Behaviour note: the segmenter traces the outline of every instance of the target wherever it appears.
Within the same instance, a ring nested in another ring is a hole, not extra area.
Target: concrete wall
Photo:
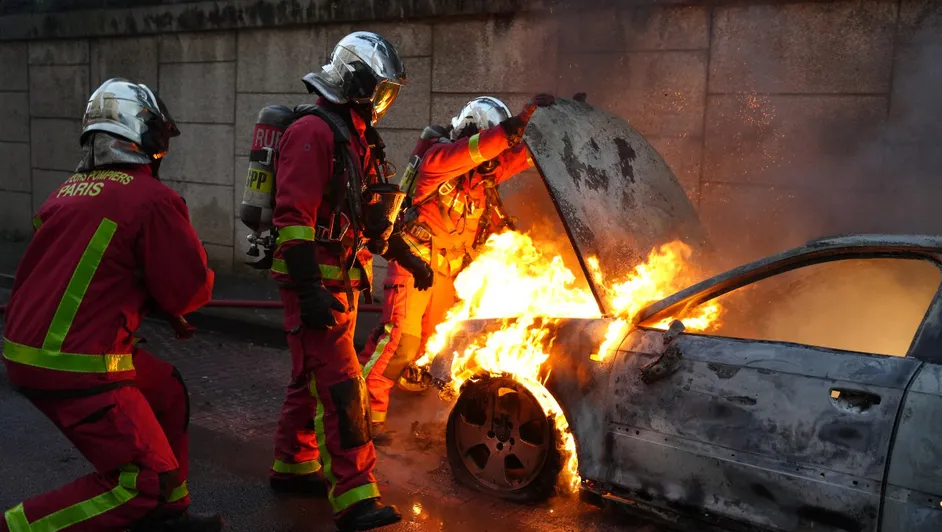
[[[402,168],[421,127],[446,120],[470,98],[483,93],[499,96],[516,109],[535,91],[552,91],[565,96],[585,90],[591,102],[622,115],[651,140],[672,167],[729,261],[746,259],[824,234],[849,231],[909,231],[942,233],[940,170],[942,166],[942,8],[927,0],[843,1],[645,5],[641,7],[524,11],[512,14],[256,27],[190,32],[168,32],[149,26],[137,36],[109,36],[116,30],[96,28],[88,37],[60,21],[55,32],[23,14],[0,17],[0,27],[10,27],[10,20],[32,20],[39,29],[22,35],[79,35],[72,39],[0,41],[0,228],[7,237],[26,237],[30,231],[30,214],[77,163],[79,119],[89,92],[107,77],[125,76],[157,88],[183,129],[163,167],[164,178],[187,199],[195,224],[217,268],[229,271],[243,259],[245,230],[236,219],[252,126],[259,107],[272,103],[293,104],[309,100],[298,77],[322,64],[333,44],[349,30],[377,30],[399,47],[411,81],[380,126],[393,161]]]

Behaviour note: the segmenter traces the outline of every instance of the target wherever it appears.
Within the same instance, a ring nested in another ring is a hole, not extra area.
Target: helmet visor
[[[354,32],[340,41],[332,54],[331,63],[335,65],[350,65],[361,63],[368,67],[375,77],[387,80],[400,84],[406,84],[406,72],[396,49],[380,35],[370,32]]]
[[[375,90],[372,100],[374,123],[378,122],[385,114],[388,109],[397,98],[400,88],[399,84],[383,80],[378,85]]]

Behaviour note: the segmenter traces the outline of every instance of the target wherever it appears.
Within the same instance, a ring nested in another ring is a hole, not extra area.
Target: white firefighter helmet
[[[398,95],[401,86],[405,85],[407,81],[406,71],[394,46],[381,36],[375,33],[362,31],[352,33],[340,40],[332,52],[327,65],[323,66],[320,72],[312,72],[301,78],[310,92],[316,92],[331,102],[338,104],[351,102],[370,105],[372,109],[372,120],[374,124],[381,119]]]
[[[89,98],[83,119],[81,141],[84,145],[91,133],[103,132],[126,140],[137,146],[153,161],[164,156],[169,148],[170,137],[178,136],[180,132],[162,101],[145,84],[137,84],[121,78],[113,78],[103,83]]]
[[[452,140],[492,127],[511,117],[511,113],[508,107],[499,99],[488,96],[480,96],[467,103],[459,113],[451,121],[452,128],[451,135]],[[469,126],[475,126],[469,131]]]

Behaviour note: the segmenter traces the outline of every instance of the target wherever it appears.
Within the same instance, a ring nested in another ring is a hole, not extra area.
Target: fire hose
[[[283,308],[283,303],[279,301],[238,300],[210,300],[203,308],[245,308],[268,309],[276,309]],[[382,312],[382,305],[372,304],[358,306],[358,312],[374,313],[378,313]],[[4,313],[7,305],[0,305],[0,314]]]

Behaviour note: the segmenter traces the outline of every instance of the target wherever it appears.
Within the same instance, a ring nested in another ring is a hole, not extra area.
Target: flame
[[[551,369],[544,366],[555,338],[554,327],[561,318],[602,318],[594,294],[587,289],[577,287],[577,278],[565,265],[561,256],[543,254],[528,235],[510,231],[489,236],[480,254],[454,281],[458,300],[427,342],[424,354],[416,363],[425,367],[436,357],[443,353],[463,321],[474,319],[494,319],[499,326],[474,338],[462,351],[453,353],[451,391],[457,391],[466,380],[482,373],[497,376],[509,376],[526,387],[553,420],[559,433],[564,464],[560,487],[571,492],[577,491],[580,484],[575,442],[562,408],[543,385]],[[689,285],[699,272],[689,263],[691,248],[680,241],[674,241],[651,251],[645,262],[637,265],[621,280],[608,282],[595,256],[586,260],[590,274],[612,304],[614,315],[603,342],[591,359],[602,361],[616,349],[629,330],[637,315],[645,306]],[[702,305],[682,317],[687,330],[702,331],[717,325],[722,310],[717,303]],[[666,329],[673,318],[668,318],[654,326]]]

